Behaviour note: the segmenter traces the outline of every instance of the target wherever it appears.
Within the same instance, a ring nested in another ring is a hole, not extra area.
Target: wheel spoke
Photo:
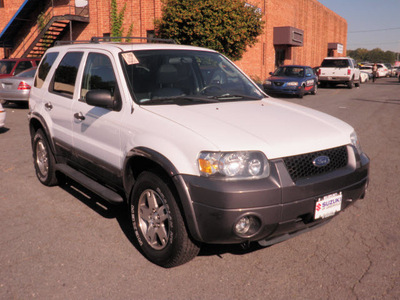
[[[168,238],[168,234],[166,229],[164,225],[162,225],[156,229],[156,233],[158,237],[159,241],[161,247],[163,247],[167,244]]]
[[[146,231],[146,236],[150,244],[156,245],[157,243],[156,234],[158,233],[156,232],[157,230],[155,227],[150,225],[148,228],[147,233]]]
[[[158,205],[156,197],[154,191],[148,191],[146,195],[148,206],[149,209],[153,211],[155,211],[158,207]]]
[[[163,222],[168,219],[168,214],[164,206],[163,206],[159,208],[157,212],[160,218],[160,222]]]

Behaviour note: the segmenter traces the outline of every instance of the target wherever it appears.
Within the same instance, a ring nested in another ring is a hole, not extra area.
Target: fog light
[[[258,217],[257,217],[253,215],[247,215],[239,218],[237,222],[234,224],[234,228],[233,229],[236,235],[243,237],[249,237],[255,235],[259,230],[261,226],[261,222]]]
[[[235,226],[235,230],[238,234],[243,235],[247,233],[249,231],[250,227],[250,218],[249,216],[245,216],[245,217],[240,218],[238,222],[237,222]]]

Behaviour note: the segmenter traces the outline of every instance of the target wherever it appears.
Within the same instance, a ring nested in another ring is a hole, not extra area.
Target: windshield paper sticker
[[[139,62],[135,55],[131,52],[126,52],[128,53],[123,53],[122,56],[127,64],[129,65],[138,64]]]

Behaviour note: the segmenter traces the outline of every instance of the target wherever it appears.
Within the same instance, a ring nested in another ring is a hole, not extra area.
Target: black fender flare
[[[130,150],[125,159],[123,168],[123,184],[126,195],[126,199],[128,199],[135,183],[135,180],[133,172],[134,165],[131,164],[131,160],[136,157],[144,158],[163,169],[164,173],[170,178],[178,194],[180,203],[176,203],[182,207],[184,216],[183,216],[189,231],[192,238],[198,241],[202,240],[200,232],[198,227],[193,205],[187,185],[178,171],[170,160],[162,154],[147,147],[137,147],[131,150]]]
[[[42,129],[43,130],[45,134],[53,154],[56,154],[54,142],[52,138],[51,139],[50,131],[46,123],[44,118],[39,114],[35,112],[31,113],[29,113],[29,129],[31,137],[31,141],[36,132],[38,128]],[[33,124],[36,120],[40,125],[39,128],[38,127]]]

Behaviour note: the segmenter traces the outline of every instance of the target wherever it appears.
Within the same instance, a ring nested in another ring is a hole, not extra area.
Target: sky
[[[375,48],[379,48],[386,51],[400,52],[400,0],[317,0],[322,4],[339,15],[347,20],[348,27],[347,50],[354,50],[358,48],[364,48],[371,50]]]

